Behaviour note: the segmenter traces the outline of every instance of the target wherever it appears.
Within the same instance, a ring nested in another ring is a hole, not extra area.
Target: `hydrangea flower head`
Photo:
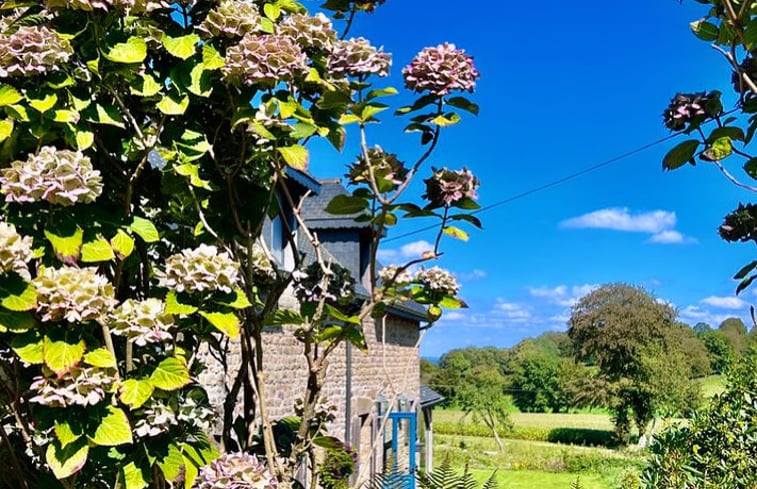
[[[465,168],[461,170],[454,171],[444,168],[439,170],[435,170],[431,178],[424,180],[426,184],[426,193],[422,196],[429,201],[431,205],[435,207],[452,206],[458,203],[464,199],[476,199],[479,185],[479,180],[474,176],[472,172]]]
[[[16,230],[15,225],[0,221],[0,275],[12,272],[17,273],[28,280],[30,279],[27,263],[33,258],[33,239],[30,237],[22,237]]]
[[[73,49],[68,41],[62,38],[55,32],[43,26],[22,26],[14,33],[7,35],[0,35],[0,78],[15,77],[24,77],[44,74],[61,70],[73,53]]]
[[[342,78],[346,76],[361,77],[371,75],[388,76],[391,65],[391,55],[371,45],[369,41],[363,38],[336,41],[328,59],[328,71],[337,78]]]
[[[129,299],[114,310],[111,316],[113,333],[133,340],[137,346],[144,346],[151,343],[165,342],[171,340],[170,328],[174,325],[172,316],[164,313],[164,303],[158,299],[150,298],[140,301]]]
[[[310,16],[305,14],[293,14],[286,18],[279,26],[279,34],[292,38],[305,51],[318,50],[329,51],[334,43],[337,39],[337,34],[330,20],[323,13],[319,13],[314,16]]]
[[[718,115],[722,112],[722,104],[720,100],[720,92],[714,91],[709,93],[702,92],[694,93],[680,93],[675,95],[666,109],[663,114],[664,124],[668,129],[675,131],[684,130],[689,123],[701,122],[710,117],[714,117]]]
[[[36,155],[31,153],[25,161],[14,161],[11,166],[0,171],[0,193],[4,194],[7,201],[14,202],[29,202],[46,201],[56,205],[69,206],[78,203],[92,203],[102,192],[102,179],[99,171],[94,170],[90,159],[79,152],[57,149],[51,146],[43,146]]]
[[[239,82],[249,85],[259,85],[273,86],[282,81],[290,81],[303,75],[307,70],[307,58],[298,45],[290,37],[281,35],[264,35],[246,34],[238,44],[227,49],[226,54],[226,64],[222,69],[226,79],[233,82]]]
[[[260,16],[255,5],[251,2],[243,0],[222,0],[218,6],[210,11],[200,26],[200,30],[205,33],[214,36],[222,36],[231,38],[240,37],[257,30],[260,20]]]
[[[65,266],[60,268],[44,267],[32,282],[36,290],[38,302],[37,311],[41,316],[42,321],[51,322],[65,320],[72,323],[90,321],[103,322],[110,311],[116,304],[113,287],[107,278],[97,273],[97,268],[80,268]]]
[[[480,76],[470,55],[466,54],[464,50],[456,48],[454,44],[446,43],[433,47],[429,47],[422,50],[403,71],[406,87],[416,92],[426,92],[436,96],[443,96],[455,91],[463,91],[474,92],[476,81]]]
[[[50,407],[89,406],[95,405],[103,401],[107,393],[111,391],[115,381],[114,376],[106,369],[95,367],[77,367],[59,378],[49,372],[43,376],[36,376],[29,388],[35,394],[29,401]]]
[[[356,161],[350,166],[346,176],[349,180],[351,184],[370,183],[370,171],[369,164],[372,167],[374,176],[380,191],[387,192],[397,188],[407,177],[408,171],[403,162],[400,161],[395,154],[387,153],[379,145],[368,149],[368,159],[362,152],[358,157]]]
[[[353,300],[355,293],[355,281],[349,270],[335,263],[329,264],[330,273],[327,282],[326,275],[318,263],[314,262],[302,272],[298,272],[294,277],[294,294],[300,302],[316,303],[322,300],[332,304],[347,304]]]
[[[270,472],[266,465],[255,456],[245,453],[226,453],[207,466],[200,469],[196,483],[196,489],[275,489],[277,485],[277,480]]]
[[[453,275],[449,272],[439,267],[433,267],[428,269],[422,268],[417,271],[414,280],[423,286],[427,291],[453,297],[458,293],[460,286]]]
[[[226,252],[220,253],[215,246],[201,244],[197,249],[185,249],[180,253],[167,257],[165,271],[159,277],[159,285],[179,292],[198,293],[211,292],[216,290],[230,293],[237,284],[239,276],[239,266]]]

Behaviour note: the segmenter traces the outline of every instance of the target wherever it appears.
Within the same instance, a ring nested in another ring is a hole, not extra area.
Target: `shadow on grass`
[[[549,431],[546,440],[553,443],[558,443],[612,448],[617,448],[618,445],[611,431],[594,429],[578,428],[554,428]]]

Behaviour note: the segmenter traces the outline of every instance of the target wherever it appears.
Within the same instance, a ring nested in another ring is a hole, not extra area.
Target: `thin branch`
[[[717,159],[712,161],[718,168],[726,177],[730,181],[735,185],[746,190],[757,193],[757,188],[743,183],[731,175],[723,166]]]

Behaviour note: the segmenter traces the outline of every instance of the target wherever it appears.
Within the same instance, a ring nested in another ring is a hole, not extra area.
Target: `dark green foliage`
[[[650,461],[642,476],[644,487],[648,489],[677,489],[682,487],[702,489],[728,488],[733,489],[754,489],[757,485],[757,350],[751,350],[742,362],[728,374],[726,390],[712,399],[708,407],[695,415],[689,425],[673,427],[657,436],[655,442],[650,448],[651,454]]]
[[[712,372],[718,374],[723,373],[732,362],[734,355],[733,348],[721,331],[715,330],[711,330],[701,335],[701,339],[708,352],[708,356]]]
[[[476,422],[481,422],[488,428],[495,439],[500,451],[505,450],[499,435],[500,430],[508,430],[511,426],[508,413],[509,403],[504,394],[505,380],[498,371],[490,367],[481,366],[470,370],[466,374],[463,382],[457,392],[455,400],[466,415],[471,415]]]
[[[326,450],[324,456],[324,460],[320,468],[319,475],[321,484],[324,489],[345,489],[349,487],[349,477],[354,473],[356,466],[355,454],[346,447],[340,447]]]

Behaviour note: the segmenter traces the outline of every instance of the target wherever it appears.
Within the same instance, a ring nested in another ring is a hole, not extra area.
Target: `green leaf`
[[[710,161],[719,161],[729,157],[732,153],[733,149],[731,141],[729,137],[720,137],[712,142],[712,144],[700,156],[703,160]]]
[[[52,230],[46,229],[44,234],[52,246],[55,254],[62,262],[71,264],[78,260],[83,240],[83,230],[77,226],[73,231],[73,234],[56,234]]]
[[[381,97],[395,95],[399,93],[395,88],[391,87],[387,87],[382,89],[376,89],[372,90],[366,95],[365,100],[369,101]]]
[[[176,173],[181,176],[188,177],[190,185],[194,187],[203,188],[211,191],[210,183],[199,176],[199,165],[192,163],[185,163],[185,164],[174,166],[173,168]]]
[[[107,407],[108,413],[101,421],[93,436],[90,437],[90,441],[95,444],[101,446],[117,446],[125,444],[129,444],[133,442],[131,426],[125,412],[121,409],[111,405]]]
[[[298,145],[291,146],[277,148],[279,153],[280,153],[288,165],[296,169],[303,171],[307,170],[309,162],[309,152],[304,146]]]
[[[194,487],[194,483],[199,473],[198,464],[195,464],[192,459],[183,454],[182,456],[185,464],[184,479],[185,479],[184,486],[185,489],[191,489]]]
[[[221,68],[225,65],[225,61],[224,57],[219,54],[218,51],[209,44],[203,44],[202,49],[202,58],[203,66],[208,70],[216,70]]]
[[[181,452],[177,446],[173,444],[169,445],[167,453],[162,457],[158,457],[156,463],[162,472],[165,479],[170,482],[174,482],[184,471],[185,465],[184,458]]]
[[[35,334],[27,334],[15,336],[10,340],[10,345],[12,349],[22,361],[34,365],[42,364],[44,362],[42,350],[42,340]]]
[[[18,312],[30,311],[37,306],[37,295],[34,287],[19,276],[15,274],[7,274],[0,277],[0,305],[11,311]]]
[[[444,101],[449,105],[467,111],[475,115],[479,115],[479,106],[471,101],[464,97],[454,97]]]
[[[297,311],[285,309],[279,309],[270,314],[265,318],[264,323],[266,325],[282,326],[287,325],[295,325],[304,324],[306,321]]]
[[[179,389],[191,382],[190,374],[184,359],[179,357],[171,357],[162,361],[151,374],[150,379],[151,383],[156,387],[166,391],[171,391]]]
[[[174,315],[187,315],[192,314],[198,310],[198,308],[194,306],[180,303],[178,299],[175,291],[171,290],[166,294],[165,307],[164,313]]]
[[[441,115],[435,117],[429,121],[430,123],[444,127],[448,127],[449,126],[454,125],[460,122],[460,115],[453,113]]]
[[[692,161],[700,142],[692,139],[682,142],[669,151],[664,158],[662,164],[664,170],[673,170],[682,166],[688,162]]]
[[[271,3],[266,3],[264,6],[264,13],[266,17],[275,22],[281,14],[281,10],[279,6]]]
[[[0,332],[8,332],[21,333],[33,329],[36,325],[36,321],[33,315],[28,312],[18,312],[0,309]]]
[[[192,56],[196,51],[195,46],[200,41],[200,37],[195,33],[175,38],[165,35],[164,35],[161,42],[168,52],[174,56],[182,59],[186,59]]]
[[[111,49],[106,52],[103,52],[103,56],[110,61],[116,63],[132,64],[133,63],[140,63],[146,58],[147,52],[147,45],[145,40],[140,37],[132,36],[124,43],[119,43],[114,45]]]
[[[155,242],[159,240],[160,236],[156,228],[152,222],[142,217],[134,216],[132,224],[129,225],[129,229],[138,235],[144,242],[149,243]]]
[[[178,94],[172,92],[166,95],[158,102],[156,106],[163,114],[170,115],[183,115],[189,105],[189,96],[184,96],[180,98]]]
[[[81,261],[85,263],[92,263],[108,261],[115,259],[115,255],[109,242],[101,237],[94,241],[86,243],[84,243],[81,249]]]
[[[746,26],[744,30],[743,37],[744,43],[747,50],[751,51],[757,44],[757,23],[751,20]]]
[[[207,312],[201,311],[200,315],[206,319],[217,329],[233,339],[238,338],[240,333],[240,322],[238,317],[233,313]]]
[[[208,97],[213,93],[213,88],[211,78],[211,72],[207,70],[202,64],[198,64],[193,67],[189,74],[189,84],[185,87],[192,93],[200,97]]]
[[[85,349],[85,342],[81,340],[75,343],[70,343],[64,340],[54,340],[47,336],[45,336],[42,343],[42,348],[43,358],[45,365],[58,375],[62,375],[68,372],[79,364],[82,359]]]
[[[245,309],[252,306],[243,290],[239,288],[237,288],[232,292],[231,299],[227,300],[219,300],[218,303],[235,309]]]
[[[15,125],[14,121],[11,118],[6,120],[0,120],[0,142],[5,140],[12,135],[13,130]]]
[[[54,110],[52,117],[52,120],[56,122],[65,123],[72,123],[74,124],[78,122],[80,118],[80,116],[78,112],[74,110],[64,109]]]
[[[708,23],[705,19],[701,19],[690,23],[690,27],[692,31],[698,38],[708,42],[715,41],[718,37],[719,30],[717,26],[709,22]]]
[[[46,462],[57,479],[66,479],[81,470],[87,462],[89,447],[83,439],[77,442],[62,448],[57,440],[52,441],[48,446],[46,452]]]
[[[23,95],[17,90],[13,87],[9,85],[4,84],[0,86],[0,107],[16,104],[23,99]]]
[[[124,483],[124,489],[146,489],[149,485],[149,469],[137,466],[134,460],[125,465],[122,470]]]
[[[109,105],[93,104],[81,113],[82,117],[87,121],[99,124],[115,126],[123,129],[125,127],[123,119],[119,111],[115,106]]]
[[[463,241],[468,241],[469,237],[468,233],[456,227],[452,226],[446,226],[443,230],[444,234]]]
[[[84,362],[89,365],[102,368],[116,368],[117,364],[116,359],[111,352],[104,348],[98,348],[84,355]]]
[[[330,201],[325,210],[329,213],[335,215],[351,215],[366,210],[369,204],[367,200],[363,198],[350,195],[341,194],[336,196]]]
[[[64,448],[70,444],[80,439],[82,435],[80,434],[75,434],[69,423],[65,422],[60,423],[56,422],[54,426],[54,432],[56,437],[60,443],[60,447]]]
[[[91,147],[94,143],[94,133],[90,131],[78,129],[75,136],[76,140],[77,148],[82,151],[87,149]]]
[[[53,107],[57,103],[58,99],[57,95],[54,93],[48,93],[41,96],[41,98],[31,98],[31,96],[27,97],[29,101],[29,105],[40,113],[44,113]]]
[[[449,309],[467,308],[468,307],[465,302],[457,298],[449,297],[445,297],[439,302],[439,306]]]
[[[130,407],[132,410],[140,408],[146,402],[150,399],[154,391],[154,387],[151,381],[146,379],[128,379],[122,383],[119,391],[120,397],[120,401]]]
[[[726,126],[724,127],[720,127],[713,130],[708,137],[708,142],[713,142],[718,139],[723,137],[727,137],[733,140],[744,141],[745,137],[743,130],[741,128],[733,126]]]
[[[301,122],[294,125],[293,129],[290,133],[289,136],[294,139],[301,139],[306,138],[313,135],[317,131],[317,127],[311,124],[303,123]]]
[[[317,446],[322,448],[329,449],[334,449],[343,448],[344,444],[337,438],[332,436],[317,436],[312,439],[312,443]]]
[[[143,97],[151,97],[156,95],[163,87],[157,82],[155,80],[153,76],[149,74],[143,74],[133,79],[130,88],[130,92],[135,95]]]
[[[116,235],[111,240],[110,244],[113,249],[121,260],[125,259],[131,255],[134,249],[135,244],[133,239],[125,232],[123,230],[119,229]]]
[[[756,268],[757,268],[757,260],[751,262],[745,266],[741,268],[733,278],[737,280],[743,279],[750,272]]]
[[[6,111],[10,117],[16,120],[24,122],[29,122],[30,120],[28,113],[26,109],[23,105],[10,105],[6,107]]]

